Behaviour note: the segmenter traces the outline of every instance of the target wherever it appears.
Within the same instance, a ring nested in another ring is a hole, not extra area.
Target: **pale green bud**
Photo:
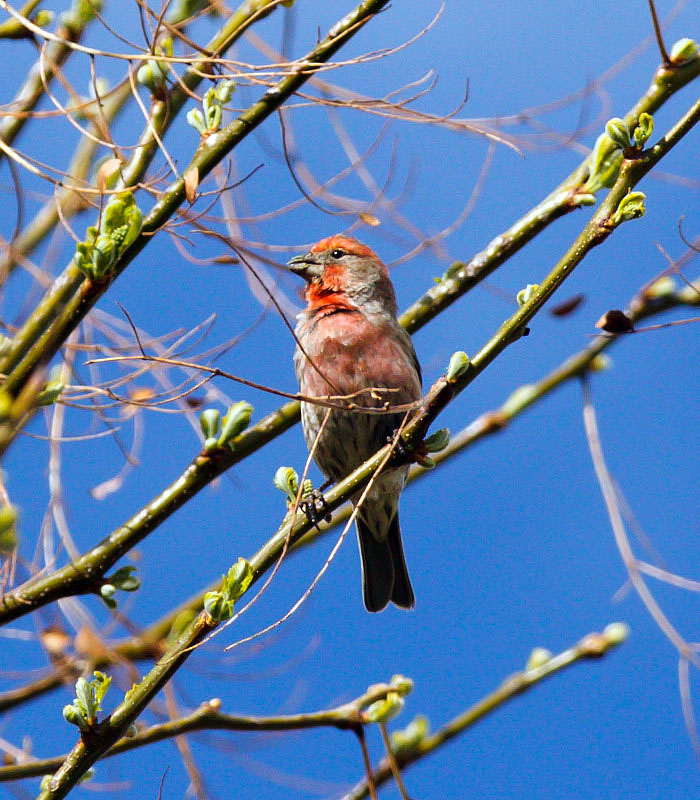
[[[232,443],[235,438],[244,430],[248,427],[253,410],[253,406],[243,400],[232,404],[223,419],[221,434],[217,442],[221,446]]]
[[[603,635],[610,645],[616,645],[625,641],[630,636],[630,628],[626,623],[618,622],[608,624],[603,632]]]
[[[699,55],[698,45],[694,40],[687,38],[682,38],[671,47],[670,58],[673,63],[677,64],[696,59]]]
[[[623,157],[621,150],[613,143],[606,133],[602,133],[596,141],[590,161],[590,171],[588,179],[582,188],[586,194],[594,194],[602,188],[612,186],[616,180]]]
[[[298,492],[298,476],[295,470],[291,467],[287,467],[281,466],[276,472],[273,481],[274,485],[287,496],[290,503],[295,503]]]
[[[391,678],[390,686],[402,696],[409,694],[414,689],[414,683],[411,679],[400,674],[396,674]]]
[[[518,292],[516,297],[518,305],[522,306],[529,302],[539,288],[539,284],[528,284],[526,287]]]
[[[637,146],[640,150],[651,136],[654,126],[653,117],[644,111],[639,118],[637,127],[635,128],[633,136],[636,148]]]
[[[188,124],[194,128],[203,136],[208,130],[201,111],[197,108],[194,108],[187,112],[186,119]]]
[[[622,198],[612,221],[614,225],[618,225],[624,222],[639,218],[645,214],[645,197],[644,193],[637,191],[632,191]]]
[[[612,118],[607,123],[605,127],[606,134],[617,147],[623,150],[631,146],[630,133],[627,123],[622,118]]]
[[[167,68],[164,63],[153,59],[150,59],[140,66],[136,76],[138,83],[146,87],[154,95],[160,93],[166,85]]]
[[[200,426],[203,433],[207,438],[215,438],[219,432],[220,412],[214,408],[210,408],[203,411],[200,416]]]
[[[669,275],[665,275],[658,279],[647,288],[644,293],[647,298],[652,299],[658,299],[668,297],[674,294],[677,289],[677,284],[673,277]]]
[[[47,382],[36,398],[35,404],[38,406],[48,406],[54,404],[66,386],[59,380],[51,380],[53,381]]]
[[[367,721],[377,723],[386,723],[399,714],[402,709],[404,704],[404,700],[398,692],[389,692],[385,699],[376,701],[370,705],[364,713],[364,716]]]
[[[457,351],[451,356],[446,375],[446,379],[451,382],[455,381],[465,373],[470,365],[470,360],[466,353],[462,351]]]
[[[409,724],[405,729],[396,731],[392,733],[390,739],[392,751],[398,756],[405,756],[415,751],[425,737],[429,732],[430,728],[428,718],[422,715],[417,715]]]
[[[612,361],[610,357],[603,353],[599,353],[590,361],[588,367],[591,372],[600,372],[607,371],[612,366]]]
[[[446,428],[442,428],[432,434],[425,439],[423,444],[427,452],[435,453],[444,450],[449,445],[450,439],[450,431]]]
[[[543,666],[551,660],[553,654],[545,648],[537,647],[532,650],[526,665],[526,670],[533,670]]]

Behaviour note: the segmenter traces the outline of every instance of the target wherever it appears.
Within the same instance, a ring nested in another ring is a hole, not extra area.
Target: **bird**
[[[395,291],[386,266],[370,248],[348,235],[338,234],[320,240],[307,253],[293,257],[287,267],[306,281],[304,292],[306,307],[297,317],[294,365],[301,393],[310,398],[352,394],[355,405],[378,408],[388,401],[392,406],[413,403],[422,397],[421,370],[410,336],[398,323]],[[379,475],[357,511],[356,524],[362,567],[364,605],[369,612],[379,612],[391,602],[398,607],[411,610],[416,602],[404,556],[398,512],[399,498],[408,474],[408,464]],[[301,416],[305,440],[323,474],[332,482],[343,479],[390,440],[405,418],[405,411],[371,414],[302,401]]]

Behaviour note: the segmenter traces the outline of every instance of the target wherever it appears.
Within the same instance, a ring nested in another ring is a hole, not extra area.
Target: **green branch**
[[[544,679],[571,666],[580,660],[600,658],[626,637],[625,626],[615,622],[607,627],[603,633],[590,633],[573,647],[549,659],[539,666],[512,674],[494,691],[454,718],[433,734],[424,736],[407,752],[399,750],[394,754],[399,767],[404,768],[434,752],[511,699],[528,691]],[[386,757],[372,775],[376,787],[392,779],[392,773],[389,761]],[[362,779],[342,800],[360,800],[368,795],[367,779]]]
[[[181,718],[152,726],[130,737],[119,740],[104,756],[110,757],[184,734],[207,730],[221,730],[247,732],[282,731],[301,730],[322,727],[332,727],[341,730],[356,730],[368,722],[361,712],[373,703],[385,699],[388,694],[395,691],[395,687],[388,684],[374,684],[362,695],[349,702],[328,710],[306,713],[268,717],[244,716],[227,714],[220,711],[221,700],[216,699],[203,703],[198,709]],[[37,777],[53,772],[60,767],[67,757],[63,755],[46,759],[38,759],[22,763],[0,766],[0,782]]]

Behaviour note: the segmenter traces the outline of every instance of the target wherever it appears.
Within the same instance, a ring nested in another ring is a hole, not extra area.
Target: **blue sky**
[[[406,490],[400,507],[406,554],[417,598],[416,611],[367,615],[362,606],[359,559],[352,532],[310,598],[292,620],[268,636],[224,655],[224,645],[259,630],[286,612],[321,568],[335,541],[335,533],[285,563],[268,593],[238,622],[192,657],[173,683],[183,711],[215,696],[230,713],[269,714],[316,710],[342,702],[400,671],[416,683],[395,728],[423,712],[435,729],[523,667],[535,645],[557,652],[616,619],[631,626],[630,640],[603,660],[580,663],[511,702],[404,775],[411,797],[678,797],[698,794],[697,765],[683,719],[678,687],[678,654],[628,585],[587,450],[579,385],[571,382],[515,420],[509,428],[457,456]],[[476,4],[449,1],[431,29],[404,51],[328,73],[326,79],[366,95],[382,96],[433,71],[439,82],[415,107],[446,115],[470,92],[459,118],[494,118],[573,96],[636,48],[652,31],[647,4],[622,0],[613,6],[567,2]],[[593,378],[592,387],[607,462],[640,525],[670,571],[697,579],[698,393],[697,327],[691,324],[628,337],[611,351],[612,367]],[[698,132],[694,130],[640,187],[647,194],[647,215],[621,228],[585,260],[556,297],[586,294],[577,312],[562,319],[540,312],[527,337],[511,347],[442,414],[439,423],[456,432],[588,343],[604,310],[624,307],[637,289],[667,266],[657,242],[675,259],[684,252],[677,220],[690,238],[698,235]],[[593,93],[503,132],[522,137],[522,155],[499,144],[472,212],[444,243],[444,253],[426,252],[391,269],[401,309],[422,295],[453,259],[468,259],[535,204],[577,166],[609,117],[622,116],[646,88],[660,58],[652,41]],[[143,586],[125,608],[136,626],[146,626],[256,549],[276,531],[285,506],[271,479],[282,463],[302,469],[307,452],[298,425],[208,487],[144,541],[133,555]],[[101,312],[119,317],[118,301],[153,338],[217,317],[213,328],[194,353],[244,334],[216,364],[249,379],[294,392],[293,340],[276,312],[263,313],[239,265],[191,265],[166,235],[158,235],[97,305]],[[138,466],[127,473],[121,490],[98,501],[88,491],[118,473],[124,457],[111,437],[63,445],[61,469],[66,516],[78,550],[88,549],[174,479],[201,447],[192,426],[182,414],[142,413],[136,421],[111,410],[127,448],[138,423],[144,430]],[[190,737],[192,752],[212,797],[338,797],[362,775],[361,755],[352,735],[330,730],[273,735],[221,734]],[[430,236],[451,224],[469,201],[490,148],[485,139],[428,125],[393,122],[366,164],[405,218]],[[529,283],[539,283],[590,217],[587,207],[559,221],[414,337],[426,388],[443,372],[454,350],[476,352],[515,309],[515,293]],[[233,196],[238,216],[261,215],[300,197],[281,157],[280,121],[272,117],[236,150],[232,174],[241,176],[264,164]],[[95,785],[110,785],[110,797],[155,797],[166,766],[163,797],[184,797],[189,781],[172,741],[98,764]],[[7,490],[21,510],[22,555],[32,560],[48,503],[48,444],[26,436],[17,440],[4,465]],[[0,737],[18,746],[28,733],[38,757],[65,752],[76,739],[60,712],[73,695],[69,686],[4,717]],[[266,221],[242,224],[246,238],[278,247],[272,254],[280,263],[320,238],[348,227],[349,220],[306,206]],[[76,609],[67,603],[14,623],[1,646],[0,691],[24,682],[47,662],[35,640],[37,628],[57,623],[72,632]],[[299,106],[287,115],[300,158],[322,183],[349,163],[324,111]],[[342,58],[397,45],[420,31],[440,9],[437,3],[397,0],[341,51]],[[352,3],[296,0],[290,56],[303,54]],[[41,120],[17,140],[19,149],[63,167],[75,144],[75,130],[63,121]],[[361,226],[355,233],[391,264],[418,243],[380,208],[378,227]],[[697,640],[695,595],[650,579],[655,598],[688,641]],[[2,319],[20,321],[38,291],[18,272],[2,300]],[[359,153],[382,131],[382,118],[345,110],[339,115]],[[6,43],[4,103],[34,58],[29,43]],[[700,5],[694,0],[681,6],[663,33],[669,45],[683,36],[699,38]],[[254,405],[254,421],[280,404],[276,397],[217,380],[216,390]],[[197,144],[197,134],[180,120],[165,138],[168,151],[184,166]],[[36,262],[56,274],[72,255],[72,243],[65,233],[35,255]],[[654,119],[661,134],[696,100],[697,82],[675,96]],[[88,411],[70,410],[63,435],[75,436],[104,429]],[[2,166],[3,237],[10,236],[17,217],[7,167]],[[114,127],[115,141],[133,145],[142,126],[137,112]],[[106,18],[137,39],[138,19],[106,2]],[[284,17],[276,11],[255,30],[277,47]],[[270,268],[290,303],[300,305],[298,278]],[[354,175],[332,190],[369,204],[368,191]],[[104,607],[93,597],[80,600],[100,631],[111,624]],[[132,679],[118,669],[105,708],[116,706]],[[46,184],[26,180],[24,215],[28,218]],[[221,254],[220,244],[193,236],[197,259]],[[86,93],[85,61],[74,60],[65,73]],[[46,436],[51,412],[37,415],[27,431]],[[231,105],[244,107],[259,90],[239,86]],[[242,62],[264,62],[249,42],[235,53]],[[98,58],[97,73],[117,76],[123,68]],[[383,751],[377,731],[369,731],[370,750],[376,762]],[[123,50],[98,29],[89,41]],[[72,223],[79,235],[92,220],[88,215]],[[212,388],[206,404],[225,407]],[[38,781],[28,781],[21,797],[36,791]],[[682,308],[663,319],[695,316]],[[630,532],[637,554],[652,561]],[[699,267],[691,262],[685,273],[693,280]],[[399,797],[393,784],[379,796]],[[673,6],[658,0],[662,17]]]

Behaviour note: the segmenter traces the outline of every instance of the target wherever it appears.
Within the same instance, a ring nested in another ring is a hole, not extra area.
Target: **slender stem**
[[[402,777],[400,768],[392,748],[391,743],[387,729],[386,724],[380,722],[380,729],[382,738],[386,752],[386,758],[400,794],[403,800],[410,800]]]
[[[648,0],[649,6],[658,47],[664,64],[667,65],[672,63],[664,43],[662,32],[654,0]]]

